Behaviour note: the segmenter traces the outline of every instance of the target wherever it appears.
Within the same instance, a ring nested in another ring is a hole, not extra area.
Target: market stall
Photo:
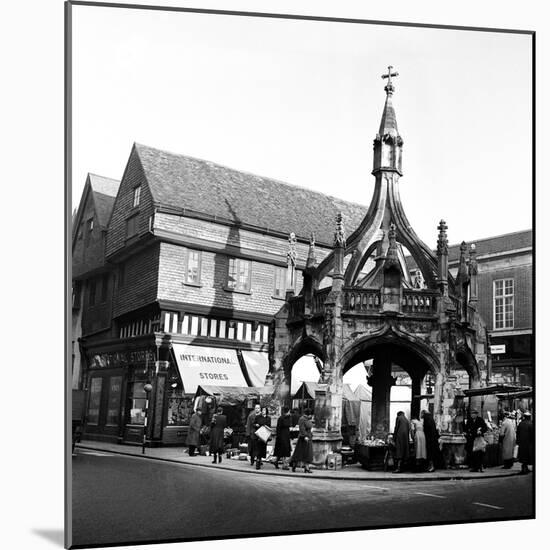
[[[361,409],[361,401],[354,393],[349,384],[343,384],[342,403],[342,429],[343,445],[353,447],[357,439],[359,429]]]
[[[359,399],[360,403],[359,423],[358,425],[357,436],[359,440],[365,440],[370,433],[371,429],[372,391],[359,383],[354,392],[354,395]]]
[[[266,406],[271,415],[276,409],[276,405],[273,395],[273,387],[218,386],[208,385],[199,385],[196,390],[194,402],[194,409],[201,409],[203,425],[208,426],[213,414],[218,407],[222,407],[223,411],[227,418],[227,425],[231,432],[228,438],[228,445],[236,448],[245,441],[245,428],[247,416],[257,403],[262,406]]]
[[[520,393],[532,389],[527,387],[502,384],[496,384],[481,388],[469,389],[464,390],[465,397],[470,399],[468,406],[468,417],[471,406],[471,397],[481,397],[479,415],[486,422],[488,429],[484,436],[487,443],[484,458],[484,466],[496,466],[502,464],[499,437],[499,421],[502,420],[504,409],[500,402],[499,396],[508,396],[519,392]]]

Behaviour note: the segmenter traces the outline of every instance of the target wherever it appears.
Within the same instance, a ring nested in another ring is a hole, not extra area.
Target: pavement
[[[481,473],[471,472],[467,469],[455,469],[437,470],[432,473],[424,472],[420,473],[406,472],[399,474],[381,471],[368,471],[362,468],[360,464],[347,465],[338,470],[316,469],[312,466],[313,474],[305,474],[302,468],[297,468],[296,472],[277,469],[270,463],[266,462],[260,470],[255,469],[248,460],[228,459],[224,456],[221,464],[213,464],[210,456],[188,456],[186,448],[174,447],[146,448],[143,455],[141,446],[128,445],[84,440],[76,446],[78,448],[140,458],[147,460],[155,460],[180,464],[193,465],[200,467],[266,476],[296,477],[337,480],[402,481],[468,480],[508,477],[520,475],[520,463],[515,463],[511,469],[504,469],[500,466],[487,468]]]

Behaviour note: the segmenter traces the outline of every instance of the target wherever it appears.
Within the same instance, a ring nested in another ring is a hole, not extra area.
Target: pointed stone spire
[[[467,245],[465,241],[462,241],[460,248],[460,255],[459,266],[456,279],[458,285],[461,287],[469,282],[469,278],[468,269],[466,262],[466,257]]]
[[[309,246],[308,255],[306,263],[306,271],[313,270],[316,266],[316,258],[315,241],[315,237],[314,233],[311,233]]]
[[[378,133],[374,141],[374,153],[373,174],[383,171],[396,172],[401,175],[403,141],[398,131],[395,111],[392,102],[392,96],[395,89],[391,78],[399,75],[397,72],[392,72],[393,67],[389,65],[387,74],[382,75],[383,79],[389,79],[384,89],[386,92],[386,98],[380,125]]]
[[[438,226],[439,233],[438,236],[437,249],[438,271],[438,281],[441,291],[444,296],[448,296],[448,245],[447,230],[448,228],[444,220],[441,220]]]
[[[387,78],[389,80],[384,88],[387,94],[379,130],[378,134],[381,136],[390,135],[395,137],[399,135],[397,125],[396,117],[392,102],[392,96],[395,89],[390,77],[398,76],[398,72],[392,72],[393,66],[388,66],[388,74],[382,75],[383,79]]]
[[[295,269],[297,257],[296,246],[296,237],[295,233],[290,233],[288,241],[289,241],[289,248],[287,254],[287,295],[290,291],[290,293],[294,294],[296,286],[296,278]]]
[[[341,212],[338,212],[336,219],[336,229],[334,239],[334,260],[333,283],[332,287],[334,291],[342,290],[341,289],[343,285],[344,273],[344,258],[346,243],[345,231]]]
[[[336,219],[336,229],[334,239],[334,248],[345,248],[346,244],[345,230],[344,227],[342,213],[338,212]]]
[[[478,296],[478,270],[476,246],[472,243],[470,247],[468,270],[470,278],[470,292],[469,303],[472,307],[477,308]]]

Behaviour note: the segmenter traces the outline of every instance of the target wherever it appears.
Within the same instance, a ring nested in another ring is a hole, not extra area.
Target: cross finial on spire
[[[383,79],[388,79],[387,85],[383,89],[389,94],[393,93],[394,89],[395,89],[392,82],[391,77],[396,77],[400,74],[396,71],[392,73],[393,66],[388,66],[388,73],[383,75],[382,76]]]

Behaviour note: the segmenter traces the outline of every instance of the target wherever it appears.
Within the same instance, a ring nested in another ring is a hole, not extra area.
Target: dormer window
[[[94,231],[93,230],[94,222],[93,218],[89,218],[87,222],[87,226],[88,232]]]
[[[141,190],[141,186],[138,186],[134,188],[133,203],[133,207],[135,207],[139,206],[140,200]]]

